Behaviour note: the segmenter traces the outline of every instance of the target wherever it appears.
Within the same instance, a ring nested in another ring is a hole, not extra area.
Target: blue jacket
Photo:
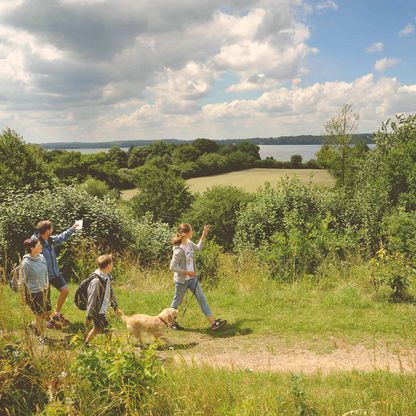
[[[47,262],[48,272],[48,276],[49,280],[59,276],[60,272],[58,265],[56,253],[54,247],[66,241],[71,237],[75,230],[71,228],[58,235],[53,235],[47,240],[42,240],[37,232],[32,236],[39,239],[43,247],[42,253]]]

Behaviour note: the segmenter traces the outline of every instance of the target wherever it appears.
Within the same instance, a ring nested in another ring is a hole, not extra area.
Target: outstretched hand
[[[202,234],[202,238],[205,238],[207,236],[209,229],[209,225],[207,224],[205,224],[204,227]]]

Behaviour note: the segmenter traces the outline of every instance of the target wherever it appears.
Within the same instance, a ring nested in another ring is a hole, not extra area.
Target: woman
[[[39,337],[39,341],[44,345],[47,341],[45,334],[46,323],[51,311],[51,307],[49,297],[49,287],[47,263],[43,255],[41,254],[42,248],[41,242],[36,238],[32,238],[24,241],[24,246],[27,253],[23,258],[20,269],[19,284],[21,290],[24,294],[27,304],[35,316],[35,322],[29,325]]]
[[[191,224],[179,224],[176,235],[172,240],[173,248],[173,254],[169,269],[174,272],[175,291],[173,300],[170,307],[177,310],[181,303],[187,290],[190,289],[195,296],[202,310],[209,322],[212,330],[217,330],[226,324],[227,320],[215,319],[208,305],[200,285],[195,268],[194,255],[195,250],[201,250],[205,239],[208,233],[209,226],[205,225],[199,242],[196,244],[191,241],[193,233]],[[179,330],[184,328],[180,326],[176,320],[171,326],[171,328]]]

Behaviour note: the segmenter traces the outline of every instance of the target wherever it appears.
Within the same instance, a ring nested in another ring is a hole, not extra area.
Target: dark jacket
[[[111,284],[111,274],[109,279],[105,280],[98,275],[99,274],[94,273],[96,277],[91,281],[88,287],[87,313],[87,319],[97,318],[100,310],[103,303],[106,285],[107,284]],[[114,293],[113,289],[110,285],[110,305],[116,310],[118,306],[117,300]]]

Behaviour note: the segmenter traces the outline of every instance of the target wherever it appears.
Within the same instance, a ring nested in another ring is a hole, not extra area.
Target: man
[[[42,251],[47,263],[49,284],[56,288],[60,292],[53,315],[49,317],[47,324],[47,328],[59,328],[63,326],[68,326],[70,322],[62,315],[61,310],[69,293],[69,289],[65,280],[59,270],[55,248],[57,245],[61,244],[70,238],[78,226],[76,223],[71,227],[69,229],[58,235],[52,235],[53,231],[53,226],[50,220],[43,220],[38,223],[36,227],[36,232],[34,236],[39,239],[43,247]]]

